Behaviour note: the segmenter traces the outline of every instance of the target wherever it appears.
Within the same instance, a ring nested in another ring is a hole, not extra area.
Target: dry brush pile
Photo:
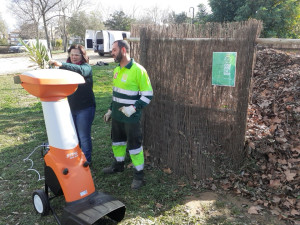
[[[215,179],[210,179],[206,185],[214,190],[219,187],[227,191],[232,191],[240,195],[248,197],[253,201],[253,205],[250,207],[248,212],[252,214],[259,214],[265,209],[269,209],[271,213],[292,224],[300,224],[300,190],[300,57],[276,50],[270,49],[266,49],[257,52],[257,56],[252,83],[252,94],[248,110],[248,116],[246,136],[246,148],[248,155],[245,166],[240,174],[224,172],[224,176],[216,181]]]

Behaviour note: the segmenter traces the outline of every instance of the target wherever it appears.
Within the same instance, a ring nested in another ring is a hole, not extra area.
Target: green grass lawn
[[[277,221],[273,222],[269,214],[262,215],[260,219],[254,216],[249,216],[240,199],[236,200],[235,196],[231,197],[222,193],[212,192],[207,194],[216,196],[215,200],[209,198],[211,203],[191,208],[184,204],[187,198],[199,200],[203,193],[201,186],[197,188],[191,186],[182,178],[177,178],[152,167],[146,163],[145,171],[146,177],[146,185],[139,190],[131,190],[130,186],[133,176],[133,169],[129,166],[131,162],[127,156],[126,163],[127,169],[122,173],[106,176],[101,173],[102,168],[110,165],[113,159],[111,150],[110,129],[110,123],[104,123],[102,117],[106,112],[111,102],[113,69],[117,64],[112,63],[108,66],[93,66],[94,80],[94,88],[97,104],[96,114],[92,129],[93,147],[92,159],[93,163],[91,170],[95,184],[96,190],[110,194],[126,204],[126,214],[124,220],[118,223],[122,225],[137,224],[176,224],[180,225],[185,224],[220,224],[224,225],[239,224],[282,224]],[[44,181],[39,179],[38,173],[28,169],[32,167],[31,160],[24,161],[33,151],[37,149],[30,157],[33,163],[33,168],[37,170],[43,178],[44,161],[41,155],[40,145],[47,141],[46,132],[40,100],[25,91],[20,84],[14,84],[13,75],[6,76],[0,76],[0,225],[55,225],[56,221],[52,215],[42,217],[34,211],[32,200],[32,193],[36,190],[43,189]],[[50,201],[54,208],[60,217],[65,203],[63,195]],[[116,224],[110,220],[105,218],[96,224]],[[191,214],[191,209],[196,210],[197,214]],[[246,206],[252,204],[247,202]]]
[[[12,75],[0,76],[0,180],[0,224],[44,224],[51,225],[56,223],[52,215],[42,217],[34,211],[31,198],[34,190],[43,189],[44,180],[38,180],[38,174],[31,170],[31,161],[23,161],[36,147],[47,141],[46,132],[41,104],[39,99],[27,93],[20,84],[14,84]],[[110,165],[112,161],[110,134],[110,123],[104,123],[102,117],[110,105],[112,89],[112,70],[117,65],[113,63],[108,66],[102,67],[93,66],[94,78],[94,89],[97,103],[96,116],[92,127],[93,149],[93,162],[92,173],[95,185],[97,190],[108,193],[120,200],[127,206],[125,219],[119,224],[155,224],[160,224],[158,216],[171,209],[178,210],[177,206],[190,191],[190,187],[186,185],[177,185],[178,181],[158,170],[146,168],[146,186],[134,192],[130,187],[133,173],[133,168],[127,168],[125,172],[105,177],[101,172],[102,168]],[[33,167],[43,176],[43,159],[38,148],[32,155]],[[51,201],[60,217],[65,199],[61,196]],[[160,220],[170,219],[171,225],[173,219],[170,212]],[[183,215],[179,220],[186,221],[190,219]],[[131,164],[128,156],[126,164]]]

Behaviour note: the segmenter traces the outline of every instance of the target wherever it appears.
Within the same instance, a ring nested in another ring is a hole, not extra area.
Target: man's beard
[[[123,57],[121,51],[119,53],[114,60],[115,62],[120,63]]]

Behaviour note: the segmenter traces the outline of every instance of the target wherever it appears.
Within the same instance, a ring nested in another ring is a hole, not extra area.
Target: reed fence
[[[202,179],[218,174],[225,169],[237,169],[243,161],[245,155],[244,146],[248,103],[252,72],[255,60],[255,40],[259,36],[262,26],[260,21],[251,20],[240,23],[211,23],[200,25],[173,25],[167,26],[149,25],[145,26],[139,25],[131,26],[131,37],[138,37],[140,42],[131,42],[131,56],[145,67],[150,77],[154,92],[154,97],[151,103],[144,111],[143,121],[144,137],[144,149],[150,152],[149,162],[154,166],[162,168],[168,168],[179,176],[186,176],[190,179]],[[212,60],[213,52],[237,52],[235,87],[212,85]]]

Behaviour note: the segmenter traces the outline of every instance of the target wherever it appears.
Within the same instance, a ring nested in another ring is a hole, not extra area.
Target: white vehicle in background
[[[111,54],[112,46],[113,42],[117,40],[123,40],[130,37],[130,32],[126,31],[105,30],[96,31],[94,30],[86,30],[85,41],[85,45],[86,49],[93,49],[95,53],[97,51],[100,56],[104,56],[104,54]]]
[[[96,30],[86,30],[85,37],[85,48],[88,50],[93,50],[94,48],[95,36]]]

